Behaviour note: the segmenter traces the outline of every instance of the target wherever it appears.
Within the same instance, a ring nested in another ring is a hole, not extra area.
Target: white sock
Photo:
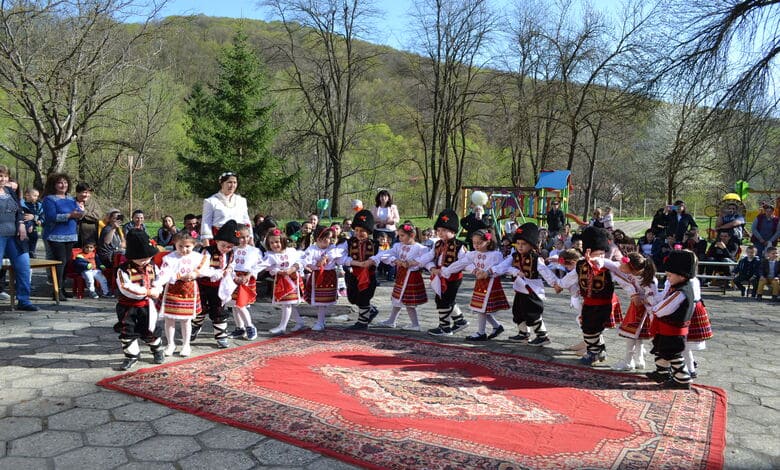
[[[486,330],[487,316],[485,313],[479,313],[478,316],[478,329],[477,333],[481,335],[485,334]]]
[[[296,324],[301,323],[305,322],[304,321],[299,312],[297,306],[292,305],[288,307],[291,309],[292,318],[295,322]]]
[[[502,324],[496,320],[492,314],[487,314],[487,321],[493,328],[497,328]]]
[[[290,305],[283,305],[281,311],[281,317],[280,322],[278,326],[281,330],[286,330],[286,328],[291,316],[292,306]]]
[[[190,345],[190,336],[192,331],[192,327],[191,320],[187,318],[187,320],[180,321],[183,341],[183,347],[188,348]]]
[[[175,345],[175,323],[176,323],[175,319],[166,317],[164,321],[165,334],[167,343],[169,345]]]
[[[238,315],[241,319],[242,324],[241,328],[248,327],[254,327],[252,320],[251,315],[247,307],[234,307],[234,310],[238,310]]]
[[[318,323],[325,326],[326,320],[327,309],[326,306],[319,306],[318,308],[317,315]]]
[[[636,340],[630,339],[626,339],[626,352],[624,360],[629,365],[632,361],[636,346]]]
[[[683,357],[684,361],[689,373],[697,371],[694,365],[695,359],[693,353],[693,351],[686,348],[683,353]]]
[[[414,307],[407,307],[406,310],[411,323],[411,326],[415,326],[415,327],[419,326],[419,323],[416,308]]]
[[[633,357],[638,366],[640,362],[644,362],[645,349],[644,346],[643,340],[639,339],[635,341],[639,342],[638,343],[635,348],[634,351]]]
[[[397,320],[401,307],[397,307],[393,306],[391,310],[390,316],[387,320],[388,324],[389,323],[395,324]]]
[[[238,306],[233,306],[233,309],[232,309],[234,321],[237,329],[244,329],[245,325],[241,314],[239,310],[240,310]]]

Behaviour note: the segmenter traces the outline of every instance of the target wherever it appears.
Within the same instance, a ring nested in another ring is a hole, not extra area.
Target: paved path
[[[110,469],[160,469],[275,468],[342,469],[355,467],[257,434],[225,426],[133,397],[96,387],[97,380],[118,374],[114,369],[122,360],[116,334],[112,331],[114,303],[108,300],[72,300],[58,307],[40,297],[34,299],[44,309],[35,313],[0,311],[0,469]],[[732,292],[725,296],[705,293],[705,300],[712,315],[717,336],[699,356],[699,383],[726,388],[729,398],[727,433],[726,469],[780,469],[780,360],[777,351],[780,305],[743,301]],[[553,341],[552,347],[536,348],[500,339],[478,346],[550,361],[573,363],[574,357],[560,351],[579,339],[567,298],[551,294],[546,306],[546,319]],[[258,327],[264,330],[276,325],[279,315],[271,305],[258,303],[252,309]],[[380,320],[386,317],[391,284],[385,283],[376,292],[381,311]],[[214,351],[213,339],[203,335],[194,344],[194,356]],[[424,327],[434,327],[435,315],[430,303],[419,310]],[[606,337],[611,351],[623,350],[621,341],[612,330]],[[429,335],[392,330],[388,333],[431,339]],[[450,344],[464,344],[462,335],[441,340]],[[334,319],[328,327],[337,328],[350,323]],[[511,313],[500,316],[505,325],[511,324]],[[44,286],[44,279],[36,274],[35,284]],[[348,313],[347,306],[338,306],[339,314]],[[607,361],[610,365],[618,359],[613,354]],[[462,304],[466,303],[467,293],[460,296]],[[467,281],[462,293],[472,284]]]

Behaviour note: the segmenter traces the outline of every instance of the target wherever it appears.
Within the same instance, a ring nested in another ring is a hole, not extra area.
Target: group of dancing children
[[[265,240],[266,254],[249,244],[250,230],[229,220],[215,235],[215,242],[200,253],[193,251],[196,241],[184,232],[174,236],[175,251],[163,257],[159,269],[152,260],[159,253],[142,231],[131,231],[127,237],[126,261],[117,272],[118,297],[116,326],[126,358],[120,368],[128,371],[140,358],[139,338],[149,345],[156,364],[175,352],[175,326],[179,322],[182,340],[180,356],[188,356],[207,315],[211,320],[218,348],[227,348],[229,338],[251,340],[258,336],[247,307],[255,301],[255,278],[264,269],[273,277],[272,303],[281,306],[281,320],[269,333],[283,334],[293,319],[293,332],[307,327],[296,306],[303,301],[317,308],[317,320],[311,330],[324,331],[329,306],[338,302],[337,266],[344,266],[348,301],[357,307],[358,319],[347,329],[366,330],[379,312],[371,303],[377,286],[376,269],[382,263],[397,268],[391,299],[390,317],[373,326],[397,329],[400,310],[405,309],[410,322],[401,328],[420,332],[417,307],[429,301],[422,271],[430,272],[439,325],[427,331],[434,336],[452,335],[469,324],[455,301],[465,270],[476,276],[469,307],[477,320],[477,330],[465,340],[485,341],[498,337],[506,330],[494,315],[510,307],[500,280],[505,275],[514,276],[512,316],[518,332],[508,339],[540,347],[551,343],[544,321],[545,280],[558,293],[569,290],[583,335],[581,364],[592,365],[607,359],[603,331],[619,324],[619,335],[626,339],[626,354],[613,368],[625,371],[644,369],[644,340],[652,339],[656,370],[646,375],[668,388],[687,389],[696,373],[693,351],[703,349],[712,332],[696,276],[696,257],[691,251],[675,250],[665,259],[666,285],[659,293],[653,261],[633,252],[618,263],[604,258],[610,244],[606,230],[589,226],[582,233],[583,251],[563,250],[557,260],[569,273],[558,279],[538,253],[539,229],[534,223],[523,224],[512,233],[513,250],[504,258],[491,231],[478,230],[472,235],[473,252],[456,238],[460,222],[456,213],[446,208],[433,225],[438,239],[431,249],[417,242],[418,230],[410,223],[401,224],[397,232],[398,242],[383,251],[372,237],[374,222],[371,212],[363,209],[355,214],[352,225],[354,237],[336,244],[337,234],[328,227],[317,227],[314,243],[302,252],[288,246],[284,231],[272,229]],[[615,282],[629,293],[632,301],[624,319],[614,290]],[[163,317],[166,344],[163,349],[157,319]],[[235,330],[228,334],[228,307],[232,307]]]

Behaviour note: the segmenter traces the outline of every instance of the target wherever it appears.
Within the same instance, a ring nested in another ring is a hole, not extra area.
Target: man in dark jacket
[[[671,208],[672,210],[669,215],[667,233],[674,234],[676,242],[681,243],[686,232],[693,228],[698,228],[698,227],[692,216],[685,211],[685,203],[681,200],[677,200]]]
[[[560,202],[556,200],[552,201],[550,210],[547,212],[546,217],[548,231],[550,240],[554,240],[565,224],[565,215],[560,208]]]

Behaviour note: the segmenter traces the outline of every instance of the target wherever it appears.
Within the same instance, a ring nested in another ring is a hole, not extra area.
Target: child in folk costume
[[[564,290],[578,284],[583,301],[581,327],[587,351],[580,361],[583,365],[591,365],[596,362],[603,362],[606,358],[606,347],[602,333],[612,314],[614,290],[614,285],[610,271],[604,265],[604,256],[606,252],[610,248],[606,230],[590,226],[583,230],[581,238],[586,257],[578,261],[574,270],[558,281],[558,285]]]
[[[196,339],[201,330],[207,314],[212,323],[215,338],[218,348],[228,348],[227,322],[228,314],[219,295],[220,284],[233,258],[233,246],[239,243],[236,235],[237,225],[235,221],[231,219],[226,222],[217,232],[214,236],[214,242],[200,251],[207,259],[208,265],[213,271],[213,276],[209,278],[205,277],[198,278],[198,285],[200,293],[201,309],[192,321],[192,331],[190,335],[191,342]]]
[[[269,330],[271,334],[277,335],[285,332],[289,321],[293,316],[296,324],[292,331],[301,330],[306,325],[298,312],[297,305],[301,300],[301,282],[302,262],[301,258],[303,253],[288,245],[288,240],[284,232],[276,227],[267,233],[265,245],[268,250],[265,259],[261,262],[260,270],[266,269],[274,278],[272,296],[272,304],[281,305],[281,317],[279,325]]]
[[[397,235],[399,242],[395,243],[391,249],[380,253],[371,259],[374,264],[381,262],[394,265],[396,269],[396,276],[391,298],[392,306],[390,317],[377,325],[388,328],[396,328],[396,321],[401,308],[406,308],[411,323],[403,328],[412,331],[420,331],[416,307],[427,302],[426,288],[420,271],[421,267],[415,260],[429,251],[428,247],[416,242],[417,229],[411,223],[404,223],[397,229]]]
[[[192,236],[185,232],[180,232],[173,236],[173,242],[176,250],[163,257],[159,276],[154,285],[164,288],[162,300],[161,315],[165,320],[164,326],[167,343],[164,351],[166,356],[171,356],[175,350],[175,333],[176,321],[180,325],[182,340],[181,356],[185,357],[190,355],[191,351],[190,343],[192,330],[191,320],[202,310],[197,278],[203,276],[210,277],[214,272],[209,265],[209,257],[201,253],[195,252],[194,248],[197,242]]]
[[[118,322],[113,327],[118,334],[125,358],[120,367],[121,370],[130,370],[140,359],[139,337],[149,346],[156,364],[164,363],[163,345],[157,320],[157,311],[154,301],[160,294],[160,288],[154,286],[157,270],[151,259],[159,251],[151,244],[146,232],[134,230],[127,233],[125,255],[128,260],[119,266],[116,273],[116,283],[118,292],[116,310]]]
[[[457,292],[462,282],[462,272],[455,273],[450,276],[442,276],[441,269],[453,263],[466,254],[465,244],[454,237],[460,229],[458,215],[451,209],[446,209],[439,214],[434,226],[437,238],[434,248],[417,260],[419,264],[423,266],[431,272],[432,276],[431,286],[435,293],[435,301],[439,316],[439,326],[428,330],[428,333],[435,336],[450,335],[468,325],[456,303]]]
[[[492,270],[504,261],[504,257],[497,249],[497,242],[492,233],[483,229],[478,229],[472,236],[472,245],[475,251],[470,251],[453,263],[441,269],[441,275],[447,277],[464,269],[471,270],[476,277],[476,281],[470,304],[470,308],[478,314],[478,331],[465,339],[469,341],[484,341],[497,337],[505,328],[493,317],[493,313],[503,310],[508,310],[509,306],[500,279],[501,274]],[[486,335],[486,325],[489,321],[493,329],[490,335]]]
[[[317,323],[311,328],[315,331],[321,331],[325,329],[328,306],[336,303],[338,299],[338,278],[336,267],[345,261],[346,245],[335,245],[331,242],[337,238],[336,230],[320,226],[315,231],[315,241],[305,251],[303,255],[303,265],[311,273],[307,276],[304,286],[304,295],[306,302],[313,306],[317,306]]]
[[[376,273],[376,268],[369,259],[379,252],[378,245],[376,241],[370,239],[374,225],[374,219],[372,213],[367,210],[361,210],[355,214],[352,224],[354,236],[347,241],[347,257],[343,265],[352,267],[350,271],[345,273],[345,279],[347,287],[347,296],[350,303],[358,307],[358,321],[347,329],[358,330],[366,330],[371,321],[379,314],[377,308],[370,304],[377,286]]]
[[[569,273],[575,270],[577,262],[583,258],[581,253],[577,249],[569,248],[558,254],[558,263]],[[567,288],[570,294],[570,306],[577,314],[577,323],[578,329],[581,329],[581,313],[583,302],[578,284],[573,284]],[[582,341],[568,347],[567,350],[573,351],[580,356],[584,355],[588,344]],[[564,289],[557,284],[553,286],[556,292],[559,293]]]
[[[655,356],[656,370],[645,375],[661,384],[661,388],[682,389],[689,389],[692,379],[683,358],[686,338],[695,306],[693,287],[690,280],[695,278],[697,265],[695,253],[685,250],[674,250],[669,253],[664,262],[668,286],[661,295],[660,301],[650,307],[654,316],[650,331],[654,334],[652,352]]]
[[[650,331],[651,315],[646,308],[646,304],[654,305],[657,301],[659,294],[654,262],[649,258],[638,252],[633,252],[624,257],[619,268],[620,272],[615,274],[616,279],[623,279],[622,285],[631,297],[631,303],[618,331],[619,336],[626,338],[626,352],[625,357],[617,362],[611,369],[622,371],[632,371],[645,368],[644,351],[644,340],[652,338]]]
[[[683,353],[683,357],[687,368],[692,378],[697,378],[697,363],[694,356],[694,351],[698,351],[706,349],[706,340],[713,338],[713,333],[709,315],[701,297],[701,288],[698,278],[692,278],[690,281],[692,287],[694,303],[694,309],[686,340],[685,349]]]
[[[257,296],[256,289],[256,281],[264,256],[260,249],[248,243],[254,237],[248,225],[238,225],[235,234],[237,238],[237,245],[232,250],[233,255],[229,270],[231,277],[223,279],[221,287],[221,298],[227,306],[233,306],[233,317],[237,328],[230,334],[230,338],[253,340],[257,338],[257,330],[253,323],[248,307],[255,302]]]
[[[492,270],[497,274],[502,275],[507,273],[516,276],[513,285],[515,293],[512,309],[514,322],[518,327],[518,334],[509,338],[516,341],[522,341],[534,346],[543,346],[551,343],[542,317],[544,308],[543,303],[545,296],[543,279],[553,286],[557,283],[558,279],[544,262],[538,251],[539,241],[539,227],[533,223],[525,223],[516,229],[513,235],[514,251],[498,266]],[[529,341],[529,328],[533,330],[535,338]]]

